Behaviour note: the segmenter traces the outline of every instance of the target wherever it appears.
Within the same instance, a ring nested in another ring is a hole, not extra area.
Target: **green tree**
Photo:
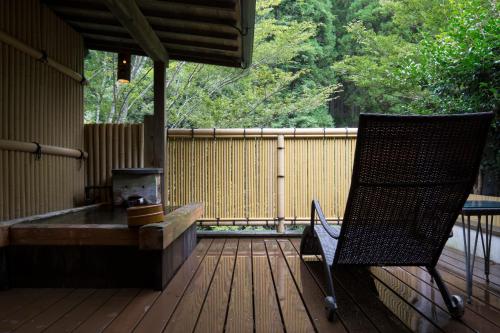
[[[328,80],[318,85],[311,77],[315,75],[303,62],[303,56],[316,54],[321,49],[314,40],[318,30],[318,25],[308,20],[276,19],[275,9],[280,6],[281,0],[259,0],[257,6],[253,62],[249,69],[224,68],[216,66],[175,61],[171,62],[167,72],[166,106],[169,127],[256,127],[304,125],[313,126],[332,126],[333,122],[325,106],[335,90],[336,85]],[[143,57],[133,57],[132,66],[132,79],[130,84],[122,85],[115,83],[114,73],[116,60],[111,54],[91,51],[86,61],[86,77],[92,78],[86,92],[86,122],[141,122],[144,114],[152,114],[152,83],[151,62]],[[329,67],[329,60],[322,65]]]

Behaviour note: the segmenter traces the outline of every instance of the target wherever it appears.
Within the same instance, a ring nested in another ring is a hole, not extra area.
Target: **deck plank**
[[[314,332],[314,327],[312,324],[305,306],[298,291],[287,264],[276,241],[277,240],[265,240],[265,244],[273,279],[285,326],[287,332]]]
[[[493,274],[490,274],[489,278],[489,282],[486,281],[486,277],[484,271],[484,266],[480,265],[478,266],[475,262],[473,273],[475,280],[482,283],[486,287],[500,294],[500,278]],[[452,257],[448,256],[445,254],[440,256],[439,263],[440,264],[460,274],[465,274],[465,266],[464,262]]]
[[[481,316],[485,319],[500,327],[500,312],[475,296],[474,295],[472,303],[465,302],[466,310],[470,310],[475,312]],[[430,285],[437,290],[437,287],[429,274],[423,269],[419,267],[401,267],[399,268],[418,278],[426,283]],[[459,289],[453,285],[445,282],[451,294],[459,295],[465,298],[465,291]]]
[[[105,303],[75,330],[75,332],[83,333],[86,332],[102,332],[120,313],[138,293],[140,289],[130,288],[120,290]]]
[[[50,289],[43,289],[21,288],[15,288],[10,290],[0,291],[0,320],[2,320],[20,309],[25,305],[34,302],[38,299],[44,296]]]
[[[136,332],[161,332],[167,323],[170,317],[184,293],[194,275],[197,271],[207,252],[212,243],[212,239],[202,239],[197,245],[191,255],[168,284],[166,288],[149,309],[135,329]]]
[[[291,272],[297,288],[312,319],[312,323],[317,330],[321,332],[339,332],[337,333],[348,332],[340,320],[336,320],[332,322],[328,321],[324,307],[324,295],[320,288],[315,281],[311,274],[291,243],[288,239],[279,239],[278,243]]]
[[[251,240],[242,238],[239,242],[235,265],[233,282],[231,292],[225,330],[228,333],[249,333],[253,332],[254,323],[253,310],[252,279],[252,261]]]
[[[472,289],[472,296],[488,303],[490,306],[500,310],[500,299],[498,296],[487,290],[479,283],[474,279]],[[466,284],[465,277],[462,275],[454,273],[451,273],[438,264],[438,269],[440,273],[443,280],[448,285],[452,285],[456,287],[461,290],[465,295],[466,291]]]
[[[190,283],[178,305],[167,324],[163,332],[192,332],[195,326],[205,299],[209,289],[225,243],[225,239],[216,239],[213,242],[198,270]]]
[[[435,325],[445,331],[452,331],[456,333],[465,332],[472,332],[472,330],[459,321],[452,320],[450,315],[445,311],[438,307],[433,303],[390,274],[386,271],[379,267],[371,267],[370,270],[375,278],[387,288],[398,294],[398,296],[412,306],[416,310]]]
[[[28,321],[18,328],[17,327],[16,332],[20,332],[31,333],[40,332],[44,330],[83,301],[95,291],[94,289],[77,289],[57,302],[35,317]]]
[[[451,319],[438,288],[425,269],[421,267],[372,267],[367,270],[359,268],[337,269],[334,274],[334,283],[339,308],[336,320],[329,323],[324,312],[325,280],[322,261],[317,256],[300,258],[298,251],[301,240],[284,238],[262,239],[202,239],[163,292],[144,289],[31,289],[17,288],[0,292],[0,332],[71,332],[163,332],[285,332],[406,332],[408,327],[413,332],[500,332],[500,297],[494,283],[487,285],[482,277],[474,276],[472,304],[465,304],[466,310],[461,321]],[[444,281],[452,294],[465,294],[465,278],[459,254],[446,249],[438,265]]]
[[[262,332],[284,332],[284,330],[279,305],[277,300],[265,247],[264,241],[260,239],[254,239],[252,242],[253,280],[254,290],[255,324],[255,330],[257,333]]]
[[[235,261],[238,245],[238,240],[234,239],[228,239],[225,244],[219,262],[199,317],[197,324],[195,328],[195,332],[222,332],[224,328],[231,287]]]
[[[488,284],[485,279],[474,276],[472,283],[472,288],[476,287],[487,292],[490,296],[500,297],[500,289],[493,284]],[[439,261],[437,267],[442,272],[446,272],[461,278],[463,276],[465,276],[465,272],[464,272],[459,268],[453,265],[451,265],[443,261]]]
[[[339,318],[348,329],[349,332],[379,332],[375,326],[354,301],[350,297],[344,289],[340,286],[334,285],[338,309],[337,312]],[[324,295],[326,295],[326,283],[323,268],[323,264],[316,259],[313,261],[307,261],[306,266],[321,289]],[[298,253],[300,248],[300,239],[289,239]]]
[[[0,321],[0,332],[9,332],[19,327],[36,316],[43,311],[48,307],[57,302],[61,299],[65,297],[73,291],[70,289],[51,289],[46,292],[44,296],[39,299],[24,306],[15,312],[8,315],[8,317]]]
[[[334,272],[337,281],[349,294],[377,328],[382,332],[409,332],[408,327],[379,300],[375,285],[373,279],[367,269],[361,269],[354,267],[342,267]]]
[[[465,264],[464,262],[465,258],[464,253],[458,250],[446,246],[443,250],[442,255],[447,255],[445,256],[451,257],[458,260],[463,263],[463,267],[465,268]],[[494,275],[500,278],[500,266],[497,262],[490,261],[490,275]],[[475,270],[477,269],[484,273],[484,268],[485,260],[478,256],[476,256],[475,263]],[[482,251],[481,244],[478,240],[478,251]]]
[[[130,332],[136,326],[158,297],[160,296],[161,292],[148,289],[143,289],[111,323],[105,330],[105,332],[110,333],[115,333]]]
[[[444,311],[448,311],[440,292],[437,288],[417,278],[406,271],[398,267],[385,267],[384,269],[424,297],[433,303],[437,305]],[[473,311],[466,309],[462,318],[461,321],[471,329],[481,332],[493,332],[500,329],[499,327],[486,320]]]
[[[113,289],[99,289],[81,303],[63,316],[49,327],[45,332],[53,333],[66,332],[71,332],[86,320],[90,315],[96,311],[119,290]]]

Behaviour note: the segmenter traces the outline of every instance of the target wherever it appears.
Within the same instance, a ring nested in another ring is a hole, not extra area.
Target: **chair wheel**
[[[451,298],[453,308],[450,311],[451,316],[456,319],[460,318],[463,316],[465,308],[464,307],[464,303],[463,298],[457,295],[452,295]]]
[[[335,301],[335,300],[332,296],[328,296],[326,297],[325,298],[325,306],[327,313],[327,318],[329,321],[333,321],[335,319],[335,315],[337,307]]]

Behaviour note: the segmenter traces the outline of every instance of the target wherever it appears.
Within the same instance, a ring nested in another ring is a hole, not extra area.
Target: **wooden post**
[[[284,135],[278,135],[277,150],[277,178],[277,212],[278,221],[277,232],[280,233],[284,233],[285,229],[284,223],[285,215],[285,149],[285,144]]]
[[[145,167],[161,168],[165,171],[166,158],[165,153],[165,142],[166,138],[165,131],[166,126],[165,113],[165,62],[155,61],[154,64],[154,112],[153,116],[145,117],[144,122],[145,129],[144,148],[144,161]],[[165,206],[165,194],[164,173],[161,177],[162,191],[162,201]]]

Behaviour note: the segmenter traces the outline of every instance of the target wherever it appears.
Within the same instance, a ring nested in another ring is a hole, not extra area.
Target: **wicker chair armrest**
[[[316,199],[312,201],[311,210],[311,228],[314,229],[315,221],[315,220],[316,213],[323,227],[329,235],[333,238],[338,239],[339,237],[339,232],[334,228],[329,225],[325,217],[324,216],[323,212],[319,203]]]

